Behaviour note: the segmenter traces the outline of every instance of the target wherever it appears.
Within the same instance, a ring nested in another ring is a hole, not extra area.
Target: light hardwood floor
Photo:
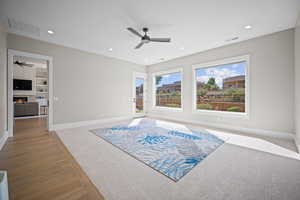
[[[9,138],[6,144],[0,153],[0,170],[8,170],[9,193],[11,200],[19,199],[26,200],[48,200],[52,199],[59,200],[71,200],[76,199],[91,200],[104,199],[65,147],[58,137],[55,132],[48,132],[46,129],[46,119],[37,118],[33,119],[16,119],[15,134],[14,138]]]

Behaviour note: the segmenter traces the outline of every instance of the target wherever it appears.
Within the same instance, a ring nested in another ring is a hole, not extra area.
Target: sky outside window
[[[198,69],[196,70],[197,82],[202,82],[206,83],[209,79],[209,78],[214,77],[216,81],[216,83],[221,89],[222,87],[224,77],[225,78],[237,76],[241,75],[245,75],[246,63],[247,62],[238,62],[240,63],[236,63],[221,65],[214,67],[204,68]]]
[[[173,74],[169,74],[158,76],[155,77],[162,77],[162,78],[158,84],[155,86],[160,87],[163,85],[172,84],[175,82],[180,81],[181,81],[182,76],[181,73],[171,73]]]

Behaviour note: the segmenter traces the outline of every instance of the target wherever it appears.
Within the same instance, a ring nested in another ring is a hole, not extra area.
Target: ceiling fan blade
[[[141,34],[134,29],[130,27],[126,29],[128,30],[132,33],[136,35],[141,38],[143,37]]]
[[[171,40],[171,38],[150,38],[150,41],[155,42],[170,42]]]
[[[29,67],[33,67],[35,65],[31,64],[24,63],[23,66]]]
[[[138,44],[135,48],[136,49],[140,48],[144,43],[142,42]]]
[[[26,66],[27,67],[31,67],[35,66],[32,64],[28,64],[24,62],[15,61],[14,64],[18,65],[22,67]]]

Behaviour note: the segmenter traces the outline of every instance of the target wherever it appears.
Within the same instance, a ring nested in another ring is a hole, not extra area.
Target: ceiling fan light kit
[[[129,31],[140,38],[141,38],[141,42],[135,47],[135,49],[139,49],[141,47],[145,44],[146,44],[150,42],[171,42],[171,38],[153,38],[147,35],[147,33],[149,29],[145,27],[146,28],[143,28],[144,35],[140,34],[139,32],[134,29],[130,27],[126,29]]]

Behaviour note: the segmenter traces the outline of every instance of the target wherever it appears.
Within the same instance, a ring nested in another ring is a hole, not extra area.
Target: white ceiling
[[[161,62],[163,58],[167,60],[191,54],[224,45],[291,28],[295,26],[298,13],[300,9],[300,0],[180,0],[83,0],[0,0],[0,16],[3,21],[9,18],[15,22],[22,23],[8,31],[11,32],[62,45],[100,54],[125,60],[144,65],[148,65]],[[146,44],[140,50],[133,49],[140,40],[127,31],[126,27],[132,27],[141,30],[144,26],[149,27],[149,35],[153,37],[172,37],[172,43],[158,43]],[[239,37],[239,40],[228,42],[224,41],[234,37]],[[253,25],[251,30],[244,29],[244,25]],[[50,28],[56,33],[50,36],[47,32]],[[114,51],[109,51],[110,47]]]

